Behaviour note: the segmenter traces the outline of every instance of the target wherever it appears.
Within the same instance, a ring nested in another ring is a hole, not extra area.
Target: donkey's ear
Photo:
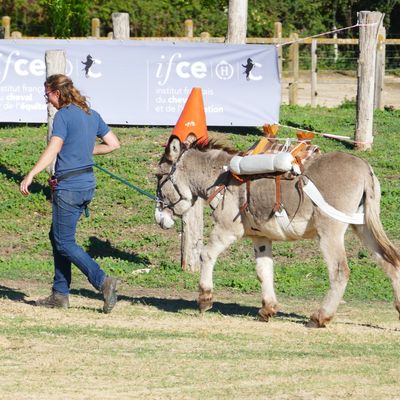
[[[181,152],[182,146],[182,145],[179,139],[175,137],[171,139],[167,147],[166,152],[166,157],[169,161],[174,162],[176,162]]]

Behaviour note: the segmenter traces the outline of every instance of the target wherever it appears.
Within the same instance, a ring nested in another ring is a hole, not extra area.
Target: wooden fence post
[[[357,118],[355,135],[356,147],[359,150],[366,150],[371,149],[373,138],[373,120],[374,92],[376,53],[377,41],[377,34],[384,14],[378,12],[362,11],[358,13],[358,23],[360,24],[359,33],[359,39],[360,53],[358,63],[357,96]]]
[[[375,78],[374,101],[374,109],[378,109],[382,110],[384,107],[384,100],[383,96],[384,92],[385,65],[385,50],[386,30],[384,26],[380,26],[378,34],[378,38],[376,58]]]
[[[200,35],[201,41],[204,42],[208,42],[210,37],[210,34],[207,32],[201,32]]]
[[[289,68],[291,80],[289,84],[289,105],[296,105],[298,101],[298,91],[299,69],[299,53],[298,34],[293,32],[290,36],[290,41],[293,41],[289,48]]]
[[[317,40],[313,39],[311,43],[311,105],[312,107],[316,107],[317,103],[317,94],[318,96],[317,89]]]
[[[193,37],[193,21],[191,19],[187,19],[184,21],[185,27],[185,37]]]
[[[22,33],[18,31],[14,31],[12,32],[11,33],[11,38],[14,39],[22,39]]]
[[[65,74],[66,66],[66,55],[64,50],[48,50],[45,52],[46,78],[54,74]],[[48,117],[48,124],[47,143],[49,143],[52,132],[54,116],[57,110],[52,104],[48,103],[47,107]],[[50,176],[54,174],[55,163],[55,159],[46,169]]]
[[[11,18],[8,16],[3,16],[2,19],[2,25],[4,28],[4,37],[5,39],[9,39],[10,37],[10,28]]]
[[[247,18],[248,0],[229,0],[228,21],[228,29],[227,38],[226,42],[232,44],[246,44],[247,26]]]
[[[100,38],[100,19],[98,18],[92,18],[91,23],[91,36],[95,38]]]
[[[113,29],[113,39],[117,39],[124,40],[129,39],[130,35],[129,22],[129,14],[127,13],[112,13]]]
[[[280,45],[277,47],[278,57],[278,66],[279,76],[281,79],[282,75],[282,47],[280,44],[280,40],[282,37],[282,26],[281,22],[275,22],[274,25],[274,38],[278,40],[275,43]]]

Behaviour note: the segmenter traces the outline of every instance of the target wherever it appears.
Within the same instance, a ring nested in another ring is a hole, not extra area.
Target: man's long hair
[[[55,74],[50,76],[46,79],[45,84],[46,88],[51,91],[60,90],[59,107],[61,108],[70,104],[75,104],[87,113],[90,113],[90,108],[87,102],[86,97],[82,95],[78,89],[74,87],[72,80],[66,76],[62,74]]]

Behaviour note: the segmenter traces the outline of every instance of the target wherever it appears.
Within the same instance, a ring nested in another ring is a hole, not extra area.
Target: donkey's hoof
[[[312,315],[310,318],[310,319],[306,324],[305,326],[308,328],[325,328],[326,326],[326,324],[320,321],[320,320],[317,315]]]
[[[201,290],[201,291],[198,298],[198,304],[200,312],[203,313],[212,308],[213,304],[213,298],[211,290],[207,290],[205,291]]]
[[[271,317],[276,314],[278,310],[278,306],[277,304],[275,305],[267,306],[263,304],[263,307],[259,309],[258,314],[259,320],[264,322],[268,322]]]
[[[199,310],[202,314],[211,309],[212,309],[213,305],[213,302],[211,301],[209,302],[205,302],[199,303]]]
[[[258,319],[263,322],[269,322],[270,317],[272,316],[271,314],[266,312],[262,307],[258,312]]]
[[[305,325],[307,328],[324,328],[325,326],[326,325],[322,325],[322,326],[316,321],[310,319]]]

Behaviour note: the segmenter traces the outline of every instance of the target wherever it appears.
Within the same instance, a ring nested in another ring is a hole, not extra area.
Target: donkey
[[[400,255],[385,233],[380,218],[380,185],[370,165],[365,161],[355,156],[340,152],[313,155],[307,162],[303,174],[291,180],[282,180],[280,189],[282,202],[291,223],[290,235],[278,222],[272,210],[276,201],[276,185],[274,179],[262,178],[251,181],[250,189],[233,177],[226,167],[237,152],[211,141],[207,144],[185,145],[172,135],[159,164],[157,193],[160,201],[156,210],[156,220],[163,229],[173,227],[173,219],[186,213],[198,198],[210,199],[216,188],[225,182],[226,188],[222,201],[211,201],[210,205],[214,210],[212,214],[215,223],[207,244],[202,250],[200,258],[201,271],[200,275],[198,303],[201,313],[211,308],[213,300],[213,270],[217,257],[235,241],[245,236],[252,239],[255,253],[257,277],[261,283],[262,295],[262,306],[258,313],[261,320],[268,321],[278,310],[278,304],[274,289],[273,276],[272,242],[305,239],[318,239],[320,248],[328,268],[330,287],[318,310],[311,315],[307,327],[324,327],[334,316],[344,293],[350,274],[345,251],[344,240],[345,233],[350,225],[391,280],[394,292],[394,306],[400,314]],[[303,177],[312,181],[319,190],[326,202],[336,209],[349,215],[355,215],[361,207],[366,215],[361,224],[345,223],[333,218],[315,204],[302,190]]]

